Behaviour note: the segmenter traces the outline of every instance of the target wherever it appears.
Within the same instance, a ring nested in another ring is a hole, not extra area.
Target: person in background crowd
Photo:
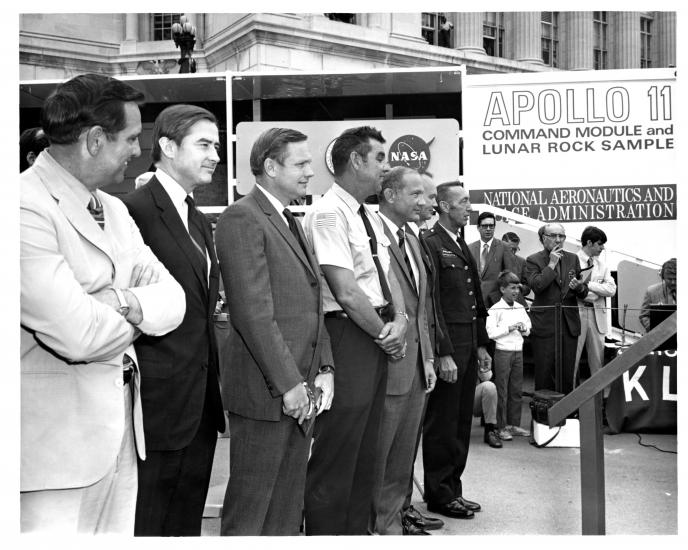
[[[399,360],[389,360],[386,394],[376,458],[375,487],[373,506],[372,525],[374,532],[382,535],[425,534],[403,523],[402,510],[415,457],[415,444],[425,406],[426,394],[433,390],[436,382],[433,347],[435,324],[432,306],[432,281],[428,282],[426,269],[422,258],[420,242],[409,227],[409,223],[419,221],[421,211],[425,204],[423,179],[414,169],[398,166],[385,174],[379,196],[379,215],[384,223],[384,231],[390,242],[391,267],[398,281],[404,296],[405,310],[408,316],[406,357]]]
[[[499,292],[497,281],[500,273],[505,270],[517,272],[518,268],[516,263],[515,256],[503,242],[494,238],[494,234],[496,222],[495,216],[490,212],[484,211],[478,216],[477,227],[480,234],[480,240],[471,243],[468,247],[479,269],[480,283],[483,300],[486,304],[489,296],[492,292]]]
[[[567,394],[574,388],[574,369],[577,340],[580,333],[580,320],[576,298],[584,298],[588,292],[587,284],[580,281],[581,271],[578,256],[563,249],[566,234],[563,225],[556,223],[550,223],[542,226],[537,232],[544,249],[527,257],[526,272],[528,283],[535,294],[530,313],[532,324],[532,332],[530,336],[534,359],[535,381],[534,390],[545,389],[558,391]],[[560,388],[555,388],[555,350],[554,339],[560,336],[554,332],[557,325],[561,328],[562,379]],[[555,307],[558,303],[562,306],[560,323],[556,323]]]
[[[490,308],[486,326],[487,333],[496,343],[494,363],[495,382],[498,394],[497,425],[498,437],[503,440],[511,440],[513,436],[529,436],[530,432],[520,427],[521,419],[521,403],[523,379],[523,337],[530,334],[531,322],[525,309],[516,299],[520,293],[519,277],[511,271],[504,271],[499,275],[498,285],[503,298]]]
[[[497,421],[497,411],[498,395],[496,386],[492,381],[492,369],[483,365],[479,367],[478,378],[479,382],[476,387],[475,391],[473,413],[474,417],[481,417],[484,424],[484,442],[492,448],[502,448],[503,445],[498,434],[496,425]]]
[[[469,448],[474,396],[479,365],[490,367],[491,359],[485,348],[490,341],[485,329],[486,310],[483,303],[477,267],[460,232],[470,218],[471,206],[467,190],[458,181],[440,184],[437,188],[437,202],[440,213],[438,223],[422,236],[439,278],[438,290],[440,307],[443,317],[443,337],[439,347],[440,363],[438,384],[429,397],[423,428],[423,457],[425,477],[425,495],[429,511],[460,519],[470,519],[482,506],[464,497],[461,477],[465,467]]]
[[[419,220],[409,225],[417,237],[430,228],[429,223],[436,214],[435,208],[436,206],[436,198],[437,194],[436,187],[433,180],[433,176],[430,172],[426,171],[420,174],[421,175],[423,183],[425,201],[420,211]]]
[[[225,418],[220,394],[217,346],[214,330],[213,316],[218,296],[219,272],[210,224],[195,205],[192,194],[196,187],[209,184],[218,161],[219,134],[215,115],[200,107],[181,104],[168,107],[156,117],[152,140],[152,159],[158,169],[147,185],[121,198],[140,229],[143,239],[182,287],[186,298],[186,313],[180,327],[163,336],[140,336],[135,343],[142,379],[141,393],[148,455],[146,461],[139,461],[135,536],[199,536],[212,467],[218,432],[224,432]]]
[[[287,206],[291,201],[306,195],[308,182],[313,175],[312,162],[306,135],[293,129],[269,128],[256,139],[250,152],[250,166],[257,184],[246,196],[229,206],[220,216],[216,230],[217,249],[233,330],[230,336],[227,372],[223,387],[229,412],[230,435],[230,475],[225,495],[221,531],[221,535],[298,535],[302,521],[305,479],[314,416],[330,408],[333,397],[333,359],[322,310],[323,292],[321,273],[302,229]]]
[[[83,74],[59,85],[42,106],[42,125],[51,144],[20,177],[21,359],[21,442],[20,523],[22,532],[103,533],[133,534],[137,491],[137,456],[146,459],[140,396],[140,376],[133,341],[140,335],[162,336],[179,326],[185,314],[184,291],[143,241],[137,227],[121,201],[99,190],[102,186],[123,181],[128,161],[141,154],[138,139],[142,129],[139,107],[144,95],[124,82],[101,75]]]
[[[526,308],[527,304],[525,297],[529,295],[531,290],[527,283],[526,273],[525,272],[526,260],[517,253],[520,251],[520,238],[515,232],[506,232],[502,237],[502,242],[510,249],[514,256],[516,270],[514,271],[520,278],[520,291],[517,301]],[[501,299],[501,293],[497,290],[489,295],[486,304],[488,308]]]
[[[650,332],[650,311],[653,305],[677,305],[677,258],[672,258],[663,263],[660,273],[661,282],[652,285],[647,288],[643,298],[639,319],[646,332]]]
[[[362,203],[367,197],[380,192],[382,180],[389,168],[383,146],[385,140],[376,128],[365,126],[346,130],[335,141],[332,150],[335,183],[305,216],[305,229],[325,277],[324,306],[327,329],[333,336],[336,393],[332,409],[321,416],[316,424],[313,446],[308,468],[305,502],[305,529],[307,535],[364,535],[368,531],[373,495],[375,459],[386,390],[388,358],[400,359],[405,357],[407,320],[403,297],[397,280],[389,266],[389,240],[385,235],[381,219]]]
[[[581,269],[588,271],[582,275],[588,286],[588,294],[582,299],[578,299],[579,312],[581,324],[581,333],[578,338],[575,365],[575,372],[578,373],[580,359],[584,346],[587,351],[587,357],[590,375],[594,374],[602,367],[604,360],[604,345],[605,335],[609,329],[607,319],[606,298],[613,296],[616,292],[616,284],[609,269],[600,257],[607,239],[606,234],[600,229],[594,226],[588,226],[583,231],[581,238],[581,247],[577,253]]]
[[[20,136],[20,172],[24,172],[28,168],[33,165],[39,153],[49,146],[49,142],[42,128],[35,127],[24,130]]]

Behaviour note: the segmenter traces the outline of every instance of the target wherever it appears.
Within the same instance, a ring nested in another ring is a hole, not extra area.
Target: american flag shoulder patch
[[[324,212],[316,214],[315,223],[315,227],[329,227],[334,228],[336,225],[336,214],[333,212]]]

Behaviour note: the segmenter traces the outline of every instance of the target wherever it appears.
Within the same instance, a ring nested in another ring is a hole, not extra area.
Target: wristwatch
[[[318,369],[318,374],[321,374],[334,373],[334,367],[331,365],[323,365]]]
[[[409,318],[407,313],[404,311],[396,311],[395,314],[395,316],[399,315],[404,317],[406,319],[407,323],[409,322]]]
[[[117,298],[119,303],[119,307],[117,310],[121,315],[125,317],[129,312],[130,308],[121,289],[116,288],[112,288]]]

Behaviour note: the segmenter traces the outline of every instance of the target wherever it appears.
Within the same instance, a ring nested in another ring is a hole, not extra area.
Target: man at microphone
[[[584,299],[588,292],[588,285],[581,281],[581,269],[577,255],[563,249],[566,234],[563,225],[556,223],[550,223],[541,227],[538,232],[540,241],[543,245],[543,250],[528,257],[526,261],[526,278],[534,293],[534,299],[531,309],[532,330],[530,338],[534,359],[535,381],[535,390],[546,389],[558,391],[565,394],[570,392],[574,387],[574,368],[578,337],[581,329],[577,298]],[[557,383],[555,379],[555,346],[558,335],[555,331],[555,321],[561,334],[562,379]],[[557,304],[561,304],[561,318],[557,321],[555,317]]]

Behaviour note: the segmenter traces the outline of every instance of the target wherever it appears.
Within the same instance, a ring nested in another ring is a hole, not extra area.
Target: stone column
[[[640,12],[608,12],[608,47],[610,64],[608,68],[615,69],[640,68]]]
[[[127,13],[125,21],[125,41],[139,41],[139,27],[138,14]]]
[[[456,14],[454,33],[454,48],[461,51],[485,54],[483,46],[482,28],[483,20],[483,12],[461,12]]]
[[[593,58],[593,15],[591,11],[582,11],[578,12],[560,12],[559,17],[560,48],[559,53],[559,68],[569,70],[590,70],[594,69]]]
[[[651,28],[652,35],[651,40],[651,55],[653,67],[676,67],[676,12],[663,12],[654,12],[654,19]]]
[[[510,37],[506,39],[513,44],[512,49],[512,58],[518,61],[539,64],[543,64],[541,48],[541,17],[540,12],[513,12],[507,15],[511,20],[511,24],[507,28],[505,20],[505,33],[509,32]]]

